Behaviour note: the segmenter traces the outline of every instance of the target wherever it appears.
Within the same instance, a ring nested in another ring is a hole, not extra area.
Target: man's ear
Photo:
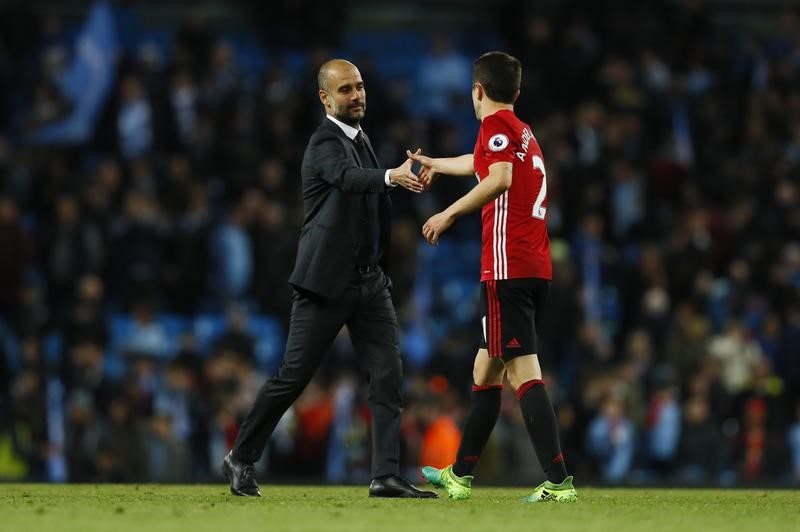
[[[328,108],[328,101],[329,97],[326,91],[321,89],[319,91],[319,97],[321,102],[325,108]]]
[[[482,85],[478,82],[475,83],[475,88],[477,92],[476,95],[476,99],[481,102],[483,98],[485,93],[484,94],[484,89]]]
[[[515,103],[520,94],[520,89],[517,89],[515,93],[514,100]]]

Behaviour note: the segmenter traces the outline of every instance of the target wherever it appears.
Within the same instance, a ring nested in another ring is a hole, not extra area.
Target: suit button
[[[367,219],[366,218],[362,218],[361,220],[361,224],[364,225],[367,223]]]

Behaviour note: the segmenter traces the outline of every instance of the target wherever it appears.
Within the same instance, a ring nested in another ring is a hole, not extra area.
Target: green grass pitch
[[[28,532],[43,531],[119,532],[182,531],[288,531],[396,531],[411,532],[434,531],[553,531],[676,531],[680,532],[718,530],[800,531],[800,491],[640,489],[579,488],[579,502],[575,504],[523,504],[518,499],[528,493],[522,488],[475,488],[471,499],[466,501],[369,499],[366,487],[278,486],[264,485],[262,498],[246,499],[229,496],[227,485],[64,485],[0,484],[0,531]]]

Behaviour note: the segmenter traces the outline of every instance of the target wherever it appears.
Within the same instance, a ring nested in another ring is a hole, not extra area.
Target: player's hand
[[[423,186],[423,190],[428,190],[432,185],[434,180],[438,175],[438,173],[423,165],[420,169],[418,174],[420,182]]]
[[[445,212],[440,212],[429,218],[422,228],[422,234],[428,242],[433,245],[438,245],[439,238],[452,224],[454,220],[450,215]]]
[[[421,154],[421,149],[418,149],[414,154],[407,149],[407,155],[409,159],[420,164],[419,179],[423,186],[424,190],[427,190],[432,185],[435,178],[439,173],[434,169],[435,159]]]
[[[412,169],[413,160],[409,157],[403,164],[396,168],[391,170],[389,176],[389,180],[392,184],[401,186],[410,191],[417,193],[422,192],[424,188],[419,179]],[[418,148],[417,155],[421,152]]]

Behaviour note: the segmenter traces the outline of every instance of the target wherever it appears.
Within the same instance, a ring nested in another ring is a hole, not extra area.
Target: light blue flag
[[[63,95],[72,105],[72,112],[59,122],[45,126],[32,134],[30,140],[35,143],[49,143],[76,144],[86,142],[93,133],[98,113],[103,106],[116,78],[116,66],[119,44],[112,8],[105,2],[97,2],[92,6],[87,20],[77,38],[71,63],[59,83]]]

